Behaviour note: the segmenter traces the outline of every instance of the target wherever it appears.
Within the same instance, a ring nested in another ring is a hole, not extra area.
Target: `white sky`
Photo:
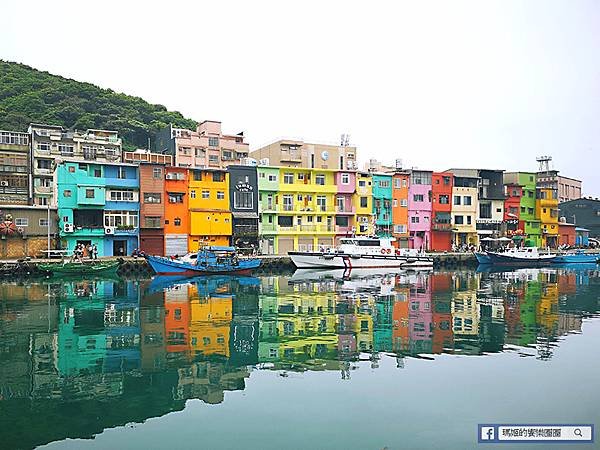
[[[341,133],[349,133],[362,162],[373,156],[388,163],[402,157],[406,166],[440,170],[452,167],[482,167],[512,170],[536,170],[535,156],[552,154],[555,168],[567,176],[583,178],[585,195],[599,195],[600,127],[600,2],[579,0],[352,2],[170,1],[166,2],[102,1],[12,1],[0,5],[3,25],[0,29],[0,57],[162,104],[196,120],[221,119],[225,133],[244,131],[252,149],[283,136],[337,143]]]

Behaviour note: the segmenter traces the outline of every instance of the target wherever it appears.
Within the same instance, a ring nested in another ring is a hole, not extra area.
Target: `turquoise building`
[[[372,176],[373,187],[372,185],[373,205],[373,210],[375,221],[375,228],[377,236],[391,236],[393,228],[392,219],[392,200],[393,196],[392,191],[392,174],[376,174],[375,172]]]
[[[139,231],[139,174],[137,165],[90,162],[64,162],[58,165],[56,172],[58,215],[59,219],[59,232],[62,248],[72,251],[78,243],[98,245],[98,256],[119,256],[130,255],[134,249],[138,247]]]

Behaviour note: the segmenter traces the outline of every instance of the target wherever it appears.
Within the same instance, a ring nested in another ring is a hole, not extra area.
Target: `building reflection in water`
[[[200,399],[207,403],[222,403],[226,391],[243,390],[252,370],[305,371],[339,371],[341,378],[347,381],[362,360],[376,369],[386,357],[395,358],[395,366],[403,369],[407,358],[430,358],[439,353],[478,355],[509,350],[549,360],[564,334],[581,332],[583,318],[597,314],[598,306],[594,291],[600,280],[595,269],[525,269],[502,273],[452,272],[389,274],[297,271],[293,276],[247,277],[217,277],[190,279],[159,278],[149,281],[95,280],[5,284],[0,285],[0,412],[3,440],[30,447],[66,437],[90,437],[106,428],[161,415],[184,407],[186,399]],[[65,418],[65,403],[101,419],[77,422],[77,416]],[[26,420],[42,412],[49,422],[46,427],[26,431]]]

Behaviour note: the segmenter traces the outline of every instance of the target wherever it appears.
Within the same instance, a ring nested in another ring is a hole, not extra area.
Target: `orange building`
[[[410,174],[407,172],[396,172],[393,176],[393,187],[392,194],[393,198],[392,205],[392,213],[393,235],[399,248],[408,248],[409,233],[408,228],[408,202],[409,182]]]
[[[187,286],[182,286],[176,289],[165,292],[165,320],[166,352],[171,355],[178,354],[187,356],[189,349],[190,304],[188,298],[188,293]]]
[[[435,251],[450,251],[452,247],[452,225],[451,214],[452,204],[453,174],[449,172],[434,172],[432,175],[432,208],[431,231],[431,249]]]
[[[165,167],[165,181],[164,185],[165,193],[164,223],[165,243],[165,255],[169,256],[178,255],[185,255],[188,251],[188,237],[190,230],[189,218],[190,216],[188,204],[188,169],[176,167]]]
[[[392,322],[393,326],[392,331],[392,348],[395,353],[407,352],[410,350],[409,329],[409,294],[410,290],[408,287],[400,286],[395,289],[396,293],[392,313]]]

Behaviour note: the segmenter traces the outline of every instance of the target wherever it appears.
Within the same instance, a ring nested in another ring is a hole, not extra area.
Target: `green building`
[[[541,224],[540,219],[536,214],[536,190],[537,178],[536,173],[528,172],[504,172],[504,184],[517,184],[522,186],[523,194],[521,198],[519,216],[519,229],[523,230],[525,239],[524,246],[541,246],[542,242]]]

